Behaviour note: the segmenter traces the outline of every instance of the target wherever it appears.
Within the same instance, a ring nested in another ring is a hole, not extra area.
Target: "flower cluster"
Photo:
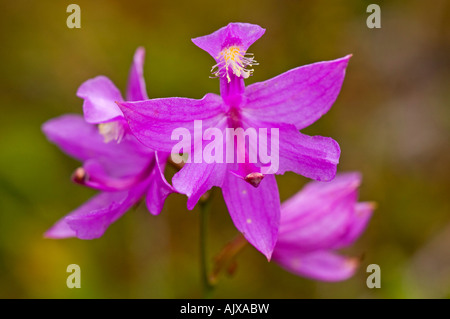
[[[213,187],[219,187],[235,226],[251,244],[269,259],[297,274],[321,280],[341,280],[349,277],[355,270],[356,261],[335,254],[334,250],[350,245],[358,238],[370,218],[373,206],[367,203],[357,203],[357,191],[361,178],[357,173],[335,177],[340,155],[339,143],[328,137],[305,135],[299,131],[312,124],[330,109],[340,92],[350,55],[336,60],[321,62],[295,68],[266,81],[245,86],[244,80],[251,76],[256,62],[252,54],[246,51],[266,30],[256,25],[245,23],[231,23],[211,34],[192,39],[193,43],[211,55],[216,60],[211,70],[213,77],[220,80],[220,96],[210,92],[201,99],[173,98],[148,99],[143,76],[144,49],[140,48],[136,51],[130,73],[126,101],[108,78],[100,76],[83,83],[76,94],[83,99],[83,117],[79,115],[65,115],[49,121],[42,126],[47,137],[69,155],[84,163],[72,176],[75,182],[102,192],[56,223],[45,235],[51,238],[62,238],[75,236],[82,239],[91,239],[101,236],[109,225],[145,196],[148,211],[154,214],[160,213],[167,196],[175,191],[188,196],[187,209],[193,209],[203,195]],[[178,142],[173,136],[181,128],[193,137],[193,143],[184,149],[189,159],[173,177],[171,186],[164,178],[164,168],[169,157],[173,158]],[[299,193],[281,205],[275,174],[284,174],[287,170],[315,180]],[[268,169],[266,155],[254,151],[245,141],[252,138],[249,129],[261,132],[277,132],[269,137],[259,138],[257,144],[260,149],[270,144],[272,156],[276,155],[277,165]],[[202,161],[202,153],[219,153],[232,144],[231,155],[226,161]],[[229,130],[242,132],[234,137]],[[214,140],[211,144],[203,145],[204,140]],[[217,139],[218,134],[226,139]]]
[[[72,177],[74,182],[102,191],[100,193],[56,223],[45,235],[50,238],[58,238],[77,237],[83,239],[91,239],[101,237],[108,226],[119,218],[145,195],[148,209],[153,214],[159,214],[168,195],[174,191],[164,178],[163,172],[168,154],[158,153],[144,146],[132,135],[122,113],[114,102],[123,100],[120,92],[108,78],[100,76],[82,83],[77,93],[84,101],[83,108],[84,116],[69,114],[47,121],[42,128],[49,140],[56,144],[67,154],[83,162],[83,166],[76,169]],[[140,48],[136,51],[130,73],[126,99],[131,100],[147,98],[143,73],[144,50]]]

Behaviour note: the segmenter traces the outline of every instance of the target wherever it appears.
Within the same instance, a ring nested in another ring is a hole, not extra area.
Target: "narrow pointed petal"
[[[199,37],[192,39],[193,43],[210,54],[216,61],[219,54],[223,48],[232,45],[238,45],[245,51],[257,40],[264,34],[265,30],[258,25],[246,23],[229,23],[228,25],[208,35]]]
[[[153,152],[142,145],[136,139],[131,136],[126,138],[120,143],[113,142],[105,143],[102,135],[98,133],[98,128],[94,125],[86,123],[81,115],[68,114],[49,120],[43,124],[42,129],[49,140],[59,146],[65,153],[82,161],[92,160],[100,164],[108,175],[116,177],[138,174],[147,164],[151,160]]]
[[[270,173],[283,174],[287,171],[291,171],[309,178],[319,181],[330,181],[335,177],[340,155],[340,148],[337,142],[331,138],[319,136],[308,136],[301,133],[292,125],[269,122],[260,122],[249,118],[245,118],[245,122],[249,127],[260,128],[267,128],[267,132],[271,132],[272,128],[278,129],[278,154],[272,155],[272,165],[277,161],[277,170]],[[267,138],[267,143],[261,145],[272,152],[272,141]]]
[[[222,187],[227,171],[227,163],[202,163],[186,163],[183,167],[172,179],[172,183],[177,192],[184,194],[188,196],[187,207],[190,211],[193,209],[202,195],[213,187],[213,186]]]
[[[257,189],[248,183],[232,174],[227,174],[222,188],[223,196],[231,217],[236,227],[253,246],[266,256],[269,261],[277,240],[280,215],[280,202],[277,184],[274,175],[267,175]]]
[[[343,237],[335,244],[334,248],[341,248],[346,247],[352,244],[359,238],[366,228],[375,208],[374,203],[368,202],[363,202],[359,203],[356,203],[355,208],[354,214],[351,220]]]
[[[168,196],[176,191],[166,180],[164,176],[164,171],[166,160],[168,156],[167,154],[161,154],[157,153],[155,157],[156,161],[156,165],[150,177],[150,183],[146,195],[146,204],[148,209],[150,213],[154,215],[158,215],[162,210],[165,201]]]
[[[127,191],[109,192],[102,192],[94,197],[77,209],[60,220],[51,228],[45,233],[45,237],[58,239],[60,238],[77,237],[81,239],[92,239],[101,237],[109,226],[119,218],[133,205],[138,202],[143,195],[149,182],[147,180]]]
[[[302,205],[300,204],[296,204],[297,200],[301,200],[305,198],[310,198],[311,201],[326,197],[327,198],[335,198],[343,196],[348,193],[356,191],[361,184],[362,179],[362,175],[358,172],[348,172],[337,174],[333,181],[324,183],[315,181],[310,182],[305,185],[302,190],[282,204],[286,208],[291,207],[290,210],[296,205]]]
[[[282,174],[287,171],[291,171],[309,178],[319,181],[330,181],[335,177],[340,155],[340,148],[337,142],[331,138],[319,136],[307,136],[297,131],[293,126],[280,129],[280,157],[279,170],[276,174]]]
[[[181,128],[189,131],[192,137],[194,134],[194,120],[203,120],[203,128],[214,127],[224,118],[224,108],[222,100],[219,95],[211,94],[207,94],[200,100],[184,98],[165,98],[134,102],[122,102],[118,103],[128,123],[133,134],[145,145],[157,151],[166,152],[171,152],[174,145],[178,144],[178,140],[172,140],[171,136],[174,130]]]
[[[323,114],[327,113],[337,98],[342,86],[347,65],[351,55],[336,60],[316,63],[296,68],[263,82],[259,82],[251,85],[246,88],[246,104],[243,111],[247,116],[252,117],[261,121],[271,121],[275,118],[280,122],[294,125],[299,130],[303,129],[318,120]]]
[[[115,103],[117,101],[123,101],[122,95],[113,82],[104,76],[98,76],[89,80],[88,80],[81,85],[77,92],[77,96],[84,99],[83,107],[84,117],[86,122],[94,124],[108,122],[123,116],[121,111]]]
[[[128,101],[136,101],[148,99],[145,82],[143,74],[143,68],[145,56],[145,49],[141,47],[136,50],[133,60],[133,63],[131,67],[128,81],[127,92],[126,96]]]
[[[332,282],[345,280],[351,277],[355,272],[358,266],[358,261],[354,258],[350,258],[341,256],[332,252],[324,251],[319,251],[307,254],[302,254],[295,250],[281,253],[275,249],[272,259],[285,269],[297,275],[323,281],[328,281]]]

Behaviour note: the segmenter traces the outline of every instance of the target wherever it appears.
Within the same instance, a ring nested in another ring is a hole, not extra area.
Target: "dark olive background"
[[[107,76],[124,92],[133,52],[140,45],[146,49],[144,74],[150,98],[178,96],[200,98],[206,93],[219,91],[218,79],[209,79],[213,59],[189,40],[194,37],[208,34],[231,22],[250,22],[266,28],[266,34],[249,49],[260,63],[247,83],[263,81],[297,66],[353,54],[340,96],[330,111],[303,132],[332,137],[338,141],[342,150],[338,171],[358,170],[364,174],[359,199],[377,201],[378,207],[367,230],[355,245],[345,250],[346,254],[363,257],[355,277],[343,282],[325,283],[296,276],[269,262],[252,247],[247,247],[238,258],[238,268],[232,277],[222,277],[212,296],[219,298],[450,298],[450,172],[449,165],[450,93],[449,89],[450,11],[449,1],[373,1],[381,6],[382,29],[368,29],[366,8],[372,1],[160,1],[75,1],[81,8],[81,29],[67,29],[66,22],[68,1],[34,1],[16,0],[2,4],[0,24],[1,62],[0,97],[1,112],[0,143],[0,298],[201,298],[199,262],[198,210],[187,211],[185,195],[170,195],[161,216],[151,216],[143,206],[129,212],[110,227],[102,238],[90,241],[76,239],[56,240],[44,239],[43,234],[54,222],[90,198],[96,192],[71,183],[70,175],[79,164],[46,140],[40,129],[42,122],[65,113],[81,113],[82,101],[74,95],[81,82],[98,75]],[[208,252],[210,259],[237,233],[230,219],[219,190],[214,191],[214,206],[209,223]],[[291,173],[277,177],[282,201],[299,191],[308,179]],[[73,263],[81,266],[81,289],[68,289],[66,266]],[[368,289],[366,266],[373,263],[381,266],[381,289]]]

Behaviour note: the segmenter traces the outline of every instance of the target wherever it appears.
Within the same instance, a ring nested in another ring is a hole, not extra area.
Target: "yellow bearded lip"
[[[244,52],[239,46],[230,46],[222,50],[216,58],[219,62],[212,67],[211,71],[215,77],[221,77],[226,76],[228,82],[231,82],[230,73],[231,71],[235,76],[240,77],[247,78],[253,73],[254,69],[249,69],[246,67],[251,67],[259,64],[253,59],[253,54]]]

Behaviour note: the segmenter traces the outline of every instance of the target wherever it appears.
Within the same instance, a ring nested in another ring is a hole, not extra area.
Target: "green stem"
[[[207,245],[207,224],[209,212],[211,208],[211,193],[204,194],[209,197],[200,200],[200,258],[201,278],[203,290],[203,298],[210,298],[213,289],[213,285],[210,282],[208,274],[208,261],[206,245]]]

